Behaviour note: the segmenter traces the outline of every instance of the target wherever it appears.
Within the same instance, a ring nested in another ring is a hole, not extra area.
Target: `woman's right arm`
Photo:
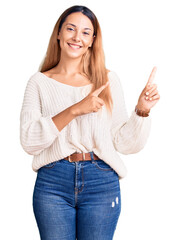
[[[70,122],[77,116],[75,109],[76,104],[73,105],[67,108],[53,117],[52,118],[53,121],[59,131],[60,131]]]
[[[60,131],[71,121],[76,117],[76,116],[72,108],[72,106],[59,113],[55,116],[49,116],[43,117],[41,112],[41,101],[40,96],[36,82],[32,76],[29,80],[26,87],[24,95],[23,102],[20,114],[20,142],[22,147],[28,154],[33,155],[37,155],[45,149],[49,147],[57,138],[61,133]]]

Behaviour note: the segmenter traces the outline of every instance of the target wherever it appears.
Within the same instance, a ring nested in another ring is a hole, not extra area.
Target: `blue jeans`
[[[112,240],[121,210],[121,202],[120,183],[117,173],[107,164],[102,159],[94,160],[93,156],[93,152],[90,152],[92,159],[87,161],[71,162],[64,159],[59,160],[41,167],[38,171],[33,193],[33,209],[41,239],[42,240]]]

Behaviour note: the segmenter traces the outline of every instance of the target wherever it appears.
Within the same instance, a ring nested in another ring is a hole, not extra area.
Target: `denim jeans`
[[[72,162],[62,159],[44,166],[38,170],[33,193],[33,210],[39,231],[41,240],[112,240],[121,210],[121,202],[120,183],[117,173],[107,164],[102,159],[94,160],[93,156],[93,152],[90,152],[92,159],[87,161]]]

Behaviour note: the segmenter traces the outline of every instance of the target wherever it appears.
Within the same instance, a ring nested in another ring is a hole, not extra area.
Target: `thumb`
[[[109,85],[109,81],[106,81],[108,82],[97,89],[93,91],[93,95],[96,96],[98,96],[103,90],[103,89]]]

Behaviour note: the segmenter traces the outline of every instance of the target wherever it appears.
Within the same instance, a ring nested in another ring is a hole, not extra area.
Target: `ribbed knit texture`
[[[150,132],[151,124],[151,116],[147,117],[139,117],[133,109],[130,117],[128,116],[125,104],[124,96],[121,83],[119,78],[115,72],[112,71],[108,73],[114,106],[111,118],[104,104],[100,111],[78,116],[70,122],[60,131],[57,128],[52,119],[53,116],[64,110],[74,104],[80,101],[89,94],[92,84],[80,87],[76,87],[59,82],[52,78],[50,78],[41,72],[37,72],[31,76],[27,83],[24,95],[22,107],[20,115],[20,142],[23,148],[28,154],[33,155],[32,168],[36,173],[40,167],[47,164],[64,158],[75,152],[88,152],[92,151],[101,159],[113,168],[116,172],[120,179],[126,176],[127,170],[119,153],[126,154],[131,154],[139,152],[145,146]]]

